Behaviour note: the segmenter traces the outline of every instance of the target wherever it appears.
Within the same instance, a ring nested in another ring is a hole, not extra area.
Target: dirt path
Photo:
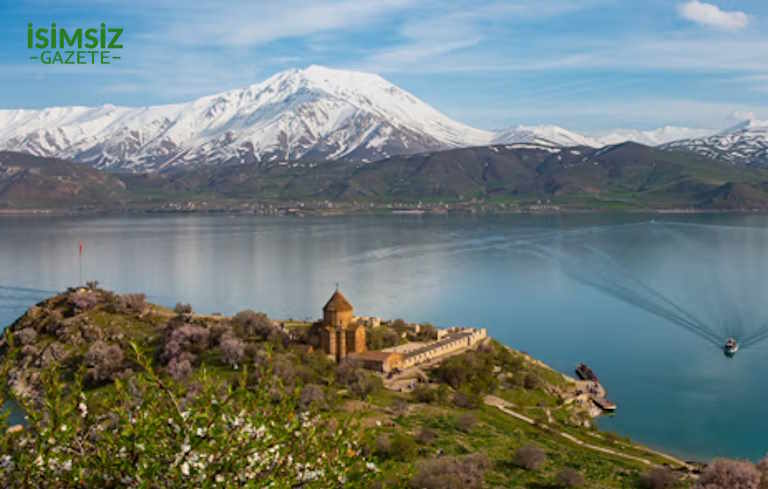
[[[592,450],[638,462],[653,467],[658,467],[658,465],[645,458],[625,453],[612,449],[588,443],[562,431],[553,431],[552,432],[579,446]],[[489,395],[484,398],[485,404],[497,408],[503,412],[533,426],[537,426],[536,421],[511,409],[512,405],[508,402],[496,396]],[[666,459],[676,464],[689,470],[693,470],[693,467],[682,461],[668,455],[649,450],[648,452]]]

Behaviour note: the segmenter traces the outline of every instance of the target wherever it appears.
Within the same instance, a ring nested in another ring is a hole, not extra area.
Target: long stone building
[[[353,320],[354,316],[354,308],[339,290],[337,289],[323,308],[323,323],[321,331],[321,346],[324,352],[339,362],[354,353],[361,353],[366,351],[366,331],[363,325]]]
[[[424,343],[408,343],[382,350],[387,353],[396,353],[402,356],[398,368],[409,368],[451,354],[471,348],[487,338],[487,330],[483,328],[454,328],[447,330],[440,330],[439,339],[435,341]]]

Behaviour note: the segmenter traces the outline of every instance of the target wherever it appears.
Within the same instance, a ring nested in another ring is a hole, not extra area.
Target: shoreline
[[[519,209],[511,210],[463,208],[454,209],[414,208],[365,208],[324,210],[314,209],[305,209],[299,210],[292,208],[276,208],[272,211],[266,212],[228,208],[194,209],[174,209],[154,208],[150,209],[132,208],[110,209],[101,208],[84,210],[76,209],[37,208],[33,209],[0,209],[0,217],[75,217],[98,216],[108,217],[165,216],[181,216],[185,215],[238,217],[243,216],[274,217],[338,217],[361,216],[395,216],[414,217],[437,216],[485,216],[489,217],[510,216],[561,216],[584,215],[658,215],[662,216],[689,215],[768,215],[768,209],[707,209],[685,208],[661,209],[587,209],[569,208],[547,209]]]

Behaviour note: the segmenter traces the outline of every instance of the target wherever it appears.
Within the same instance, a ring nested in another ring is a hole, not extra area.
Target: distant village
[[[367,333],[382,328],[392,328],[392,322],[384,322],[381,318],[355,315],[354,308],[344,295],[337,289],[324,306],[322,319],[312,325],[310,336],[315,344],[330,358],[339,363],[346,362],[382,374],[385,386],[394,390],[406,391],[412,389],[415,384],[427,378],[418,367],[433,366],[443,359],[466,351],[476,347],[488,338],[486,328],[463,327],[439,328],[417,324],[401,323],[397,344],[376,350],[367,349]]]

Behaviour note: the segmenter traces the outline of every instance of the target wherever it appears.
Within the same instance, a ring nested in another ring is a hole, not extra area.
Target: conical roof
[[[334,311],[338,312],[345,311],[352,311],[353,307],[340,291],[337,289],[323,308],[324,311]]]

